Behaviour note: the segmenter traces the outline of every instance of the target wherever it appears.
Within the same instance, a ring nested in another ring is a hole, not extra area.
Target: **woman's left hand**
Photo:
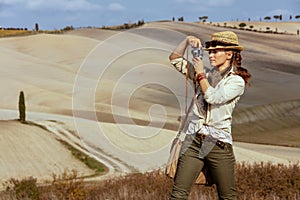
[[[203,62],[199,57],[196,57],[192,59],[194,65],[194,69],[196,73],[197,74],[201,73],[205,73]]]

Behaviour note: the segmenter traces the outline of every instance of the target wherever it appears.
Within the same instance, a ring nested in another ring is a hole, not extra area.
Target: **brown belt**
[[[224,149],[226,144],[226,143],[219,140],[217,140],[216,143],[216,145],[222,149]],[[200,133],[198,133],[197,132],[196,137],[200,138],[201,141],[205,140],[206,136],[207,135]]]

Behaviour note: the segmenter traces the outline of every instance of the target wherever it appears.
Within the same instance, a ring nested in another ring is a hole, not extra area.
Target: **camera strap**
[[[186,68],[187,68],[186,72],[185,89],[185,116],[182,121],[181,119],[181,124],[177,134],[176,137],[177,138],[179,138],[181,134],[181,133],[185,126],[187,122],[189,115],[192,110],[194,104],[196,104],[199,114],[201,113],[201,109],[198,100],[197,102],[197,97],[196,93],[197,89],[195,86],[194,93],[194,94],[191,102],[188,108],[188,89],[189,73],[189,69],[188,52],[189,52],[187,49],[186,54],[187,65]]]

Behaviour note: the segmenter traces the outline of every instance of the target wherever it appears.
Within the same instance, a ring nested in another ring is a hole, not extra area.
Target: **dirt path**
[[[49,175],[58,168],[60,172],[66,167],[70,168],[74,167],[78,169],[83,173],[92,173],[78,161],[71,158],[69,153],[64,149],[55,138],[65,141],[74,147],[93,157],[107,166],[110,171],[106,176],[101,178],[109,177],[123,173],[128,173],[137,170],[142,172],[152,169],[156,169],[163,166],[167,160],[168,152],[170,143],[175,133],[165,138],[160,138],[167,144],[166,147],[158,151],[159,156],[155,153],[142,154],[140,157],[137,153],[132,153],[124,152],[121,154],[119,150],[111,146],[101,146],[101,149],[94,146],[88,146],[76,132],[72,117],[40,113],[28,113],[28,119],[42,126],[53,134],[53,136],[43,129],[32,126],[24,125],[14,121],[1,121],[2,130],[0,135],[1,169],[0,173],[1,179],[12,177],[20,178],[29,175],[41,178],[49,178]],[[266,162],[287,164],[292,163],[299,162],[299,158],[300,148],[293,148],[243,143],[235,142],[234,147],[235,154],[238,162],[246,162],[250,163],[259,162]],[[0,110],[0,120],[11,120],[18,112],[9,110]],[[136,147],[138,151],[142,152],[149,147],[144,146],[140,147],[130,140],[122,142],[134,148]],[[92,122],[89,120],[84,120],[85,126],[90,127]],[[155,142],[152,147],[160,148]],[[100,137],[91,138],[95,140]],[[116,130],[111,127],[111,130]]]
[[[36,178],[40,181],[48,180],[52,180],[52,174],[60,174],[64,172],[64,170],[70,170],[74,169],[83,175],[90,175],[94,174],[94,171],[89,169],[86,165],[74,158],[71,154],[60,142],[56,140],[55,136],[44,130],[35,126],[22,124],[17,121],[0,121],[0,178],[1,182],[13,178],[20,179],[31,176]],[[0,187],[2,187],[1,183]]]

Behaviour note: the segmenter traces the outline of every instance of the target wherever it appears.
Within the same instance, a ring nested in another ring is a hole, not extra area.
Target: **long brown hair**
[[[231,61],[231,65],[233,64],[236,69],[235,72],[235,74],[241,76],[244,80],[246,85],[249,86],[250,86],[250,82],[249,82],[251,78],[252,75],[250,73],[247,69],[242,67],[242,57],[240,51],[233,51],[233,56]]]

